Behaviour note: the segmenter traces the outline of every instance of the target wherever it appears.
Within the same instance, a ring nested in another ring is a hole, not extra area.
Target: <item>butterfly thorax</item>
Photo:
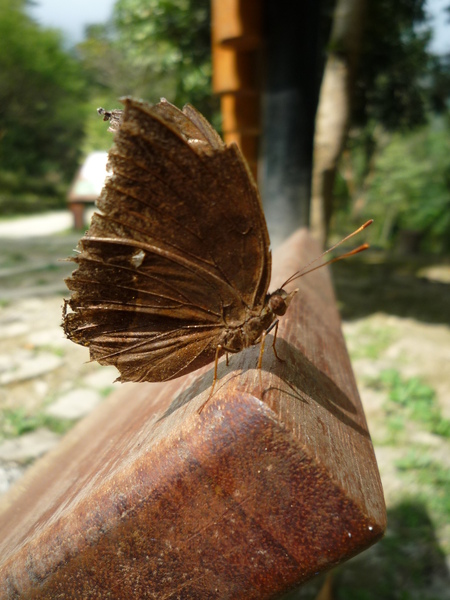
[[[254,311],[250,312],[247,320],[239,326],[227,328],[223,333],[221,344],[226,351],[233,353],[239,352],[259,342],[264,331],[266,331],[278,316],[284,315],[291,301],[297,290],[289,293],[282,289],[279,289],[274,292],[266,296],[264,304],[259,314],[255,314]]]

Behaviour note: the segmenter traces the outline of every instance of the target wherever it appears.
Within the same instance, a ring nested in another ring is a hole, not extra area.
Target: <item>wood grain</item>
[[[198,409],[210,395],[213,365],[168,383],[125,384],[66,436],[58,448],[36,464],[3,500],[0,516],[0,598],[225,599],[270,599],[369,547],[381,537],[386,525],[384,499],[372,445],[342,334],[329,276],[325,268],[297,281],[299,291],[280,324],[277,349],[284,362],[276,361],[268,338],[260,379],[256,366],[259,349],[255,347],[231,357],[228,368],[222,359],[215,391],[200,415]],[[308,233],[300,230],[276,254],[272,290],[318,252]]]

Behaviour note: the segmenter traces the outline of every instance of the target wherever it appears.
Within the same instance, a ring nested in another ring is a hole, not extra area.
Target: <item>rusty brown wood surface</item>
[[[211,0],[211,26],[213,43],[218,43],[232,47],[241,50],[249,50],[258,48],[262,45],[263,29],[263,8],[261,0]]]
[[[215,392],[201,413],[197,411],[209,396],[212,379],[212,366],[165,384],[125,384],[67,435],[59,447],[35,465],[3,501],[0,513],[0,598],[229,599],[269,599],[367,548],[381,537],[386,523],[384,500],[373,449],[345,345],[328,272],[323,269],[297,281],[299,291],[280,325],[277,348],[284,362],[276,361],[268,339],[260,378],[255,368],[260,350],[256,347],[232,357],[228,367],[221,361]],[[297,233],[277,252],[274,268],[274,288],[318,252],[309,235],[303,231]]]

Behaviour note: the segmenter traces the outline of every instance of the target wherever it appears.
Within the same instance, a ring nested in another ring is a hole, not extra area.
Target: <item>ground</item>
[[[338,301],[343,317],[343,326],[375,448],[388,507],[389,527],[385,540],[334,571],[335,598],[450,599],[450,265],[442,260],[413,259],[375,251],[335,265],[333,274]],[[88,362],[88,351],[66,340],[60,326],[63,298],[67,293],[63,280],[75,267],[72,263],[59,260],[72,254],[81,233],[56,232],[46,235],[44,222],[38,223],[38,231],[29,230],[32,224],[23,222],[14,227],[0,223],[0,490],[4,491],[34,460],[56,444],[62,435],[74,422],[92,409],[115,386],[116,370]],[[313,583],[289,598],[313,598]]]

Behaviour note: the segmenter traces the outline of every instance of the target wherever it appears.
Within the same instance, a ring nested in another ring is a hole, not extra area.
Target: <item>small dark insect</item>
[[[110,111],[107,111],[101,107],[97,109],[97,113],[103,117],[103,121],[109,121],[110,125],[107,131],[116,132],[120,126],[121,118],[124,110],[118,109],[114,109]]]
[[[98,111],[116,132],[115,143],[109,155],[110,175],[98,201],[100,212],[94,215],[90,228],[79,243],[79,255],[70,259],[79,266],[65,282],[73,295],[64,304],[63,326],[68,339],[90,348],[90,359],[119,368],[121,381],[166,381],[191,372],[215,360],[215,383],[218,358],[225,353],[235,353],[263,341],[268,331],[286,311],[296,291],[287,292],[282,288],[299,277],[323,265],[295,273],[280,289],[268,294],[271,271],[270,242],[258,190],[244,159],[236,145],[226,146],[205,118],[189,104],[181,110],[164,100],[154,106],[126,98],[124,111]],[[333,262],[365,249],[364,245],[328,262]],[[368,226],[368,222],[346,239]]]

